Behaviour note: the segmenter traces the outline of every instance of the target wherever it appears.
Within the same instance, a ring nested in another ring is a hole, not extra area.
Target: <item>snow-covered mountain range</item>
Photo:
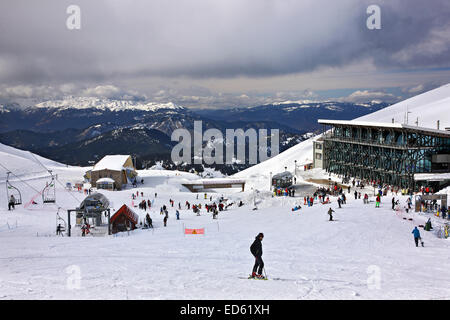
[[[63,99],[46,101],[37,104],[33,107],[40,108],[56,108],[60,110],[69,109],[94,109],[115,111],[134,110],[147,111],[168,110],[180,110],[185,109],[181,106],[178,106],[171,102],[165,103],[145,102],[133,100],[119,100],[106,98],[88,97],[68,97]]]
[[[388,106],[388,103],[376,101],[370,101],[366,103],[354,103],[338,101],[324,101],[302,100],[300,101],[289,101],[247,108],[246,107],[215,110],[208,109],[206,110],[195,110],[195,112],[205,117],[216,120],[224,120],[226,121],[231,119],[243,121],[273,121],[298,129],[302,129],[306,131],[315,131],[320,127],[317,122],[318,119],[327,117],[342,120],[350,120],[382,109]]]

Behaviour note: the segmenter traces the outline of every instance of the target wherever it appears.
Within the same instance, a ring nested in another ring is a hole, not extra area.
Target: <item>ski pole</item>
[[[263,268],[264,274],[266,279],[268,279],[266,272],[265,267]]]

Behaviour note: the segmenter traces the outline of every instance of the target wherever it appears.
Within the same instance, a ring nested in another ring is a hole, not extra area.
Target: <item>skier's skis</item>
[[[250,275],[247,277],[238,277],[241,279],[247,279],[262,280],[269,280],[268,278],[264,277],[263,278],[253,277]]]
[[[249,275],[248,279],[261,280],[268,280],[268,278],[266,277],[255,277],[257,276],[253,277],[251,276],[253,275]]]

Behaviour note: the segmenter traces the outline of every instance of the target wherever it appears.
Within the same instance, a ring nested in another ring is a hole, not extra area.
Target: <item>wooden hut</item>
[[[139,217],[134,211],[124,204],[121,208],[114,213],[110,220],[112,234],[125,231],[132,230],[136,229],[136,225],[137,225],[139,221]]]

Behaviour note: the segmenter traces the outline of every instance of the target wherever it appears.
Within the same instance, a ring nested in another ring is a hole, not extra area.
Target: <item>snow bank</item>
[[[408,124],[414,125],[418,117],[419,126],[428,128],[437,129],[437,120],[440,120],[440,129],[442,130],[446,127],[450,127],[450,84],[446,84],[446,85],[402,101],[378,111],[356,119],[357,120],[384,122],[391,123],[393,117],[396,123],[404,123],[406,111],[410,112],[408,116]]]
[[[0,143],[0,164],[5,167],[17,176],[48,176],[48,172],[36,161],[35,157],[45,166],[50,169],[66,167],[67,166],[37,155],[33,156],[30,152],[14,148]],[[6,169],[0,166],[0,181],[6,181]],[[15,179],[14,176],[10,176],[11,180]]]
[[[270,172],[274,175],[284,171],[287,166],[287,170],[293,173],[295,172],[295,159],[297,162],[297,173],[303,170],[302,164],[311,162],[313,150],[313,141],[317,140],[320,136],[317,136],[301,142],[276,156],[240,172],[239,172],[232,176],[234,178],[246,178],[246,191],[252,188],[262,190],[269,190],[271,182],[270,179]]]

